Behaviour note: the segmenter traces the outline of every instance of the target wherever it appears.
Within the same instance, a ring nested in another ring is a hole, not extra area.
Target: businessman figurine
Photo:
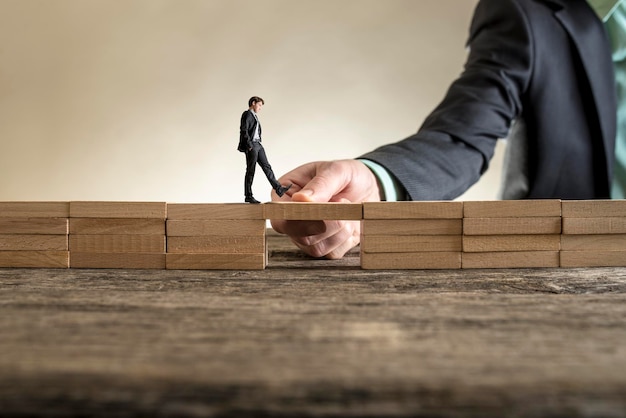
[[[238,147],[238,151],[245,152],[246,158],[245,191],[245,202],[256,204],[261,203],[253,197],[252,188],[256,165],[258,163],[278,196],[281,197],[290,189],[292,185],[282,186],[277,180],[267,159],[265,151],[261,143],[261,139],[262,129],[257,115],[264,104],[264,99],[254,96],[249,99],[249,109],[243,112],[241,119],[240,130],[240,138]]]

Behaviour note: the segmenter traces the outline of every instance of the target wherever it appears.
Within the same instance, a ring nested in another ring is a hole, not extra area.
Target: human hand
[[[273,192],[272,201],[316,202],[320,203],[329,202],[349,202],[380,201],[380,192],[377,180],[373,173],[361,162],[357,160],[340,160],[336,161],[313,162],[301,166],[282,176],[278,181],[282,184],[293,184],[289,192],[280,198]],[[272,227],[278,232],[288,235],[294,244],[311,256],[338,259],[360,242],[360,221],[297,221],[271,220]]]

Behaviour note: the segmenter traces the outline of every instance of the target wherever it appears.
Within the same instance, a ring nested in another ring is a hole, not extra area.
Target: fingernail
[[[299,191],[296,193],[304,195],[309,197],[313,195],[313,190],[308,189],[304,189]]]

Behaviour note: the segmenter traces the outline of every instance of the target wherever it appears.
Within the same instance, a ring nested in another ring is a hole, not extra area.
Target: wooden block
[[[219,253],[230,253],[234,254],[247,253],[261,253],[265,251],[265,236],[252,237],[238,236],[201,236],[199,237],[168,237],[167,242],[167,253]]]
[[[69,222],[68,218],[0,218],[0,234],[32,234],[55,235],[67,235],[69,232]]]
[[[581,201],[562,201],[562,216],[565,218],[575,217],[576,218],[587,218],[610,217],[626,217],[626,200],[583,200]]]
[[[279,220],[361,220],[363,216],[363,205],[360,203],[307,203],[285,202],[276,202],[264,204],[264,216],[266,219]]]
[[[504,251],[508,252],[521,251],[560,251],[560,243],[561,235],[499,235],[477,236],[467,235],[463,236],[463,252],[495,252]]]
[[[24,235],[0,235],[0,250],[5,251],[68,251],[68,235]]]
[[[65,218],[69,217],[69,202],[0,202],[0,217],[5,218]]]
[[[504,200],[502,201],[469,201],[464,203],[464,218],[505,218],[528,217],[561,217],[561,200]]]
[[[163,235],[69,235],[69,248],[71,252],[100,253],[100,252],[109,253],[117,253],[121,252],[136,253],[162,253],[166,252],[166,237]]]
[[[560,261],[561,267],[566,268],[593,267],[626,267],[626,251],[560,251]]]
[[[266,253],[254,254],[184,254],[168,253],[166,256],[167,263],[166,264],[167,269],[194,270],[261,270],[265,269],[266,263]]]
[[[168,220],[219,220],[223,219],[230,220],[238,220],[265,219],[263,205],[259,204],[234,203],[230,204],[168,204],[167,207]]]
[[[265,236],[266,228],[266,220],[169,220],[168,218],[166,227],[167,237],[184,236],[215,236],[219,235],[234,236]]]
[[[518,252],[493,252],[475,253],[463,252],[462,267],[464,269],[489,268],[555,268],[560,266],[559,251],[520,251]]]
[[[361,236],[361,250],[370,253],[401,253],[432,252],[462,252],[462,241],[463,237],[460,235],[441,235],[429,236],[425,235],[411,236],[401,236],[397,235],[393,236],[375,235],[370,236]]]
[[[121,219],[99,218],[70,218],[69,224],[70,234],[79,234],[84,235],[88,234],[103,235],[122,235],[127,234],[150,235],[165,235],[165,220],[157,219]]]
[[[69,268],[69,251],[0,251],[0,267],[5,268]]]
[[[610,234],[608,235],[561,235],[561,249],[567,251],[589,251],[593,250],[602,251],[626,251],[626,234]]]
[[[459,219],[463,217],[463,202],[453,201],[439,201],[435,202],[423,201],[414,201],[410,202],[363,202],[363,219]]]
[[[561,233],[561,217],[524,217],[522,218],[463,218],[463,231],[464,235],[533,235],[539,234],[544,235]]]
[[[83,202],[78,202],[74,201],[70,203],[70,218],[128,218],[151,219],[166,219],[166,210],[167,206],[165,202],[105,202],[101,201]]]
[[[563,234],[579,234],[586,235],[609,234],[626,234],[626,217],[600,217],[596,218],[563,218]]]
[[[76,252],[72,251],[70,257],[70,268],[95,268],[118,269],[165,269],[165,253],[98,253]]]
[[[368,270],[383,270],[406,269],[461,269],[461,252],[455,252],[393,253],[371,253],[361,252],[361,268]]]
[[[414,236],[419,235],[462,235],[463,229],[463,219],[435,219],[425,220],[419,219],[417,220],[366,220],[362,221],[362,235],[366,236],[375,235],[383,235],[387,236],[394,235]]]

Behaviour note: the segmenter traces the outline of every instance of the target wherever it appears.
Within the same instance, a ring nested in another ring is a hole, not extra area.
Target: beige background
[[[240,115],[251,95],[259,95],[267,101],[261,115],[266,150],[277,176],[309,160],[351,158],[385,143],[399,140],[416,131],[426,115],[440,101],[449,83],[460,73],[466,52],[464,45],[474,0],[0,0],[0,200],[153,200],[173,202],[219,202],[242,201],[243,193],[244,155],[236,151]],[[493,171],[462,199],[495,199],[498,183],[498,170]],[[269,199],[269,185],[259,169],[254,184],[256,198]]]

